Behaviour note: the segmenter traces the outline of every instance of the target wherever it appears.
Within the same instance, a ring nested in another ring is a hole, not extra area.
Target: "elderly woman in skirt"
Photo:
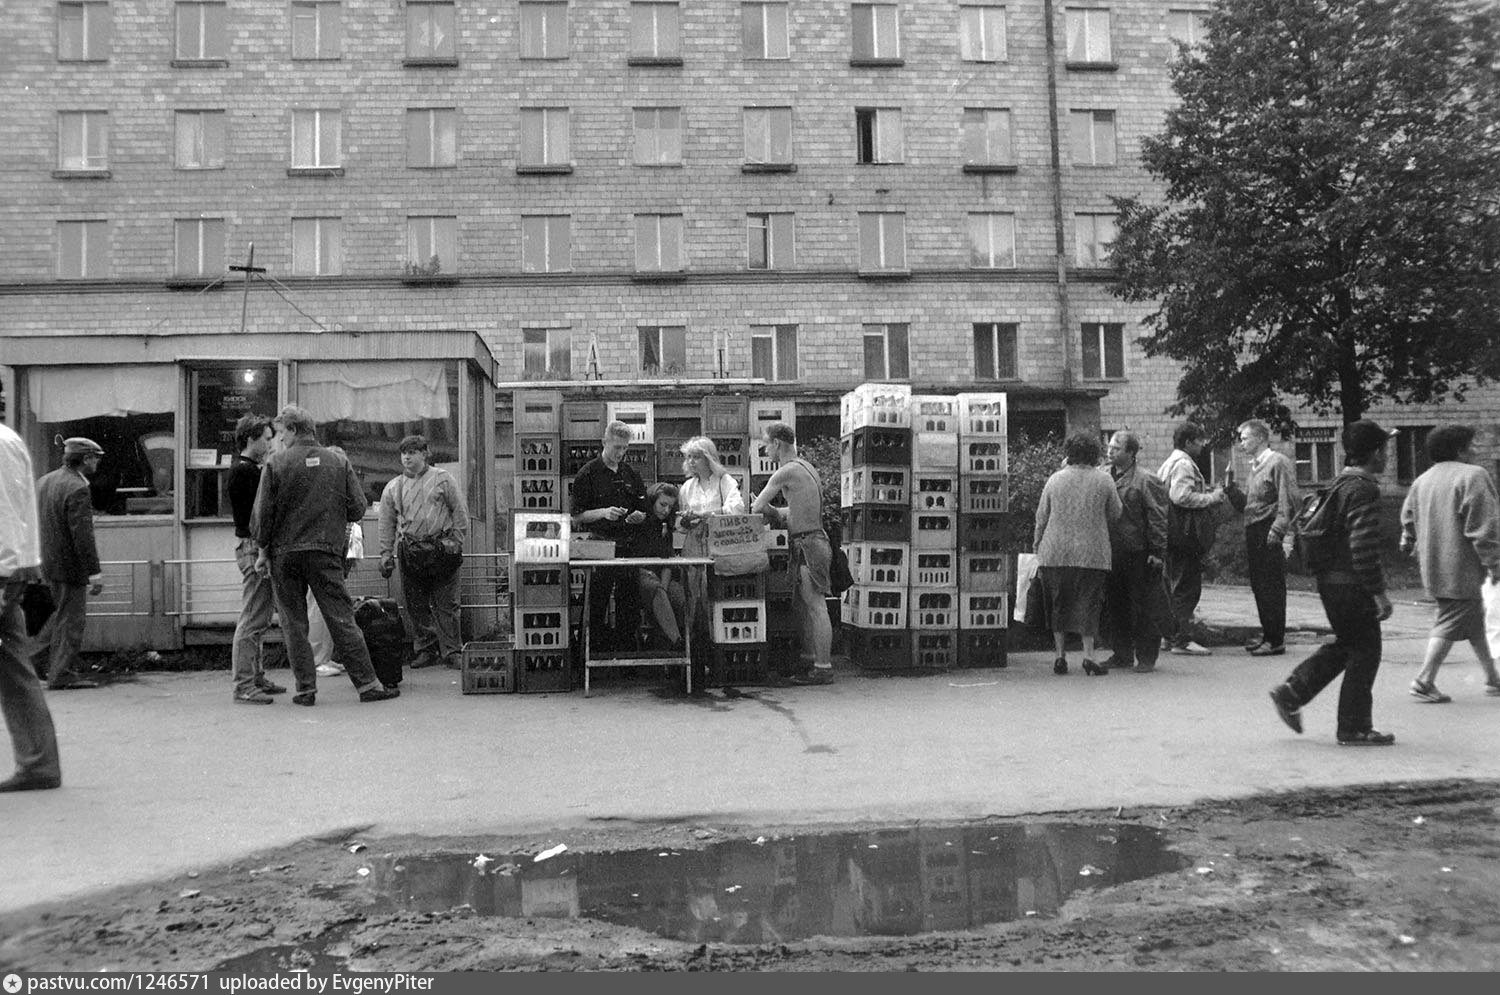
[[[1094,433],[1077,432],[1065,440],[1065,466],[1051,476],[1045,484],[1035,517],[1034,543],[1046,610],[1056,649],[1054,674],[1066,674],[1068,669],[1065,648],[1067,635],[1075,632],[1082,640],[1082,668],[1087,675],[1102,676],[1109,672],[1093,660],[1103,600],[1104,583],[1111,565],[1110,525],[1120,517],[1123,508],[1113,480],[1098,467],[1102,445]]]

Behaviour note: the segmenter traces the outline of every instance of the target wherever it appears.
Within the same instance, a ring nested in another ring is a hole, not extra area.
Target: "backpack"
[[[1306,495],[1288,527],[1288,536],[1292,542],[1292,555],[1303,570],[1314,574],[1330,566],[1337,555],[1337,546],[1342,533],[1342,524],[1338,519],[1337,502],[1332,499],[1340,481]]]

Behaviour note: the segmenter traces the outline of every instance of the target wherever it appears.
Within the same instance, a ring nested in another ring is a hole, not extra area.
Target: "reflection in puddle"
[[[965,928],[1056,911],[1071,893],[1177,870],[1187,865],[1186,859],[1165,848],[1160,832],[1144,827],[1037,824],[949,829],[905,829],[721,843],[702,850],[642,850],[595,854],[565,853],[536,864],[529,855],[427,854],[375,858],[369,880],[381,905],[430,912],[468,904],[477,914],[513,917],[586,917],[639,928],[677,940],[755,943],[791,940],[812,936],[900,935]]]

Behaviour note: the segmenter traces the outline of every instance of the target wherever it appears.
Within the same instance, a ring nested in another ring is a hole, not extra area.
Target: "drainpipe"
[[[1060,338],[1063,362],[1063,384],[1065,389],[1074,387],[1074,373],[1068,285],[1060,157],[1059,121],[1057,87],[1057,58],[1053,0],[1044,0],[1045,38],[1048,102],[1050,161],[1055,237],[1056,282],[1061,328]]]

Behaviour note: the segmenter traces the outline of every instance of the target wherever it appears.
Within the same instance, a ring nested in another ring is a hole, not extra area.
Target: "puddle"
[[[700,850],[641,850],[588,854],[566,852],[537,864],[530,855],[424,854],[374,857],[368,882],[385,910],[439,911],[468,904],[479,915],[595,919],[638,928],[669,938],[698,942],[763,943],[821,936],[903,935],[965,928],[1055,912],[1072,893],[1183,869],[1189,861],[1166,848],[1160,831],[1138,826],[1109,827],[1050,823],[981,828],[890,830],[719,843]]]

